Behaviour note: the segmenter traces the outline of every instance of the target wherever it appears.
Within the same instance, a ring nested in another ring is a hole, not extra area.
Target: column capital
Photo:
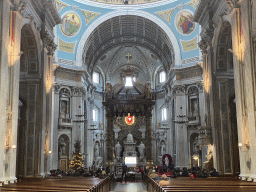
[[[198,43],[200,50],[201,48],[201,50],[203,54],[207,54],[207,48],[208,46],[205,40],[203,39]]]
[[[24,0],[16,0],[12,2],[11,7],[11,8],[13,11],[17,11],[20,15],[23,15],[24,10],[25,11],[27,4]]]

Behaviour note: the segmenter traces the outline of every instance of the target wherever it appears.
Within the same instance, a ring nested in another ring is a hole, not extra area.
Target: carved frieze
[[[81,81],[81,75],[78,75],[73,73],[69,73],[65,72],[57,71],[55,75],[56,77],[57,78],[76,81]]]
[[[85,88],[83,87],[72,87],[71,90],[72,90],[72,94],[75,95],[80,95],[85,94]]]
[[[226,0],[228,8],[231,9],[235,8],[239,8],[240,6],[238,2],[238,0]]]
[[[19,12],[22,16],[25,9],[26,9],[27,3],[26,4],[25,0],[15,0],[14,2],[13,0],[12,7],[13,11],[16,11]]]
[[[177,95],[184,94],[186,89],[186,86],[184,85],[176,85],[178,86],[174,86],[173,91],[175,95]]]

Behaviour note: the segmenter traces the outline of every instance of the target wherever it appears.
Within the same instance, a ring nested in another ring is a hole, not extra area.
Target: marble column
[[[109,107],[107,107],[107,112],[106,116],[107,120],[106,137],[106,151],[107,155],[106,166],[114,164],[113,163],[113,143],[114,139],[113,124],[113,112],[111,108]]]
[[[145,139],[146,137],[145,143],[146,157],[147,165],[153,165],[152,152],[152,106],[146,106],[145,122],[146,124],[146,132]]]

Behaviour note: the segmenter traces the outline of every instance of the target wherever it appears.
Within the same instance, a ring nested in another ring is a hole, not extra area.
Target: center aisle
[[[146,192],[145,187],[144,189],[143,183],[119,183],[114,190],[116,192]]]

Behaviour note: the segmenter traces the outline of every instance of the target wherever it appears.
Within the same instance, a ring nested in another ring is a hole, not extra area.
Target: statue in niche
[[[66,118],[67,110],[67,102],[63,100],[60,102],[60,117],[62,118]]]
[[[164,142],[163,141],[160,147],[161,156],[163,156],[166,152],[166,147]]]
[[[145,98],[151,98],[151,84],[150,83],[146,83],[145,86]]]
[[[141,140],[141,143],[138,147],[138,148],[140,155],[140,159],[143,159],[144,157],[144,152],[145,154],[144,149],[145,151],[145,146],[142,142]]]
[[[119,142],[118,142],[115,147],[116,156],[119,160],[121,154],[122,148],[122,147]]]
[[[196,137],[194,143],[193,144],[193,148],[194,154],[199,154],[199,144],[198,137]]]
[[[165,165],[168,166],[169,166],[169,159],[166,155],[165,160]]]
[[[100,144],[96,143],[95,148],[95,156],[96,158],[99,157],[99,145]]]
[[[66,153],[66,144],[63,137],[62,139],[61,137],[59,146],[60,150],[60,155],[65,155]]]
[[[112,90],[112,84],[111,83],[107,83],[106,86],[106,92],[108,97],[111,96]]]
[[[198,100],[196,99],[191,99],[191,113],[192,117],[198,116]]]

